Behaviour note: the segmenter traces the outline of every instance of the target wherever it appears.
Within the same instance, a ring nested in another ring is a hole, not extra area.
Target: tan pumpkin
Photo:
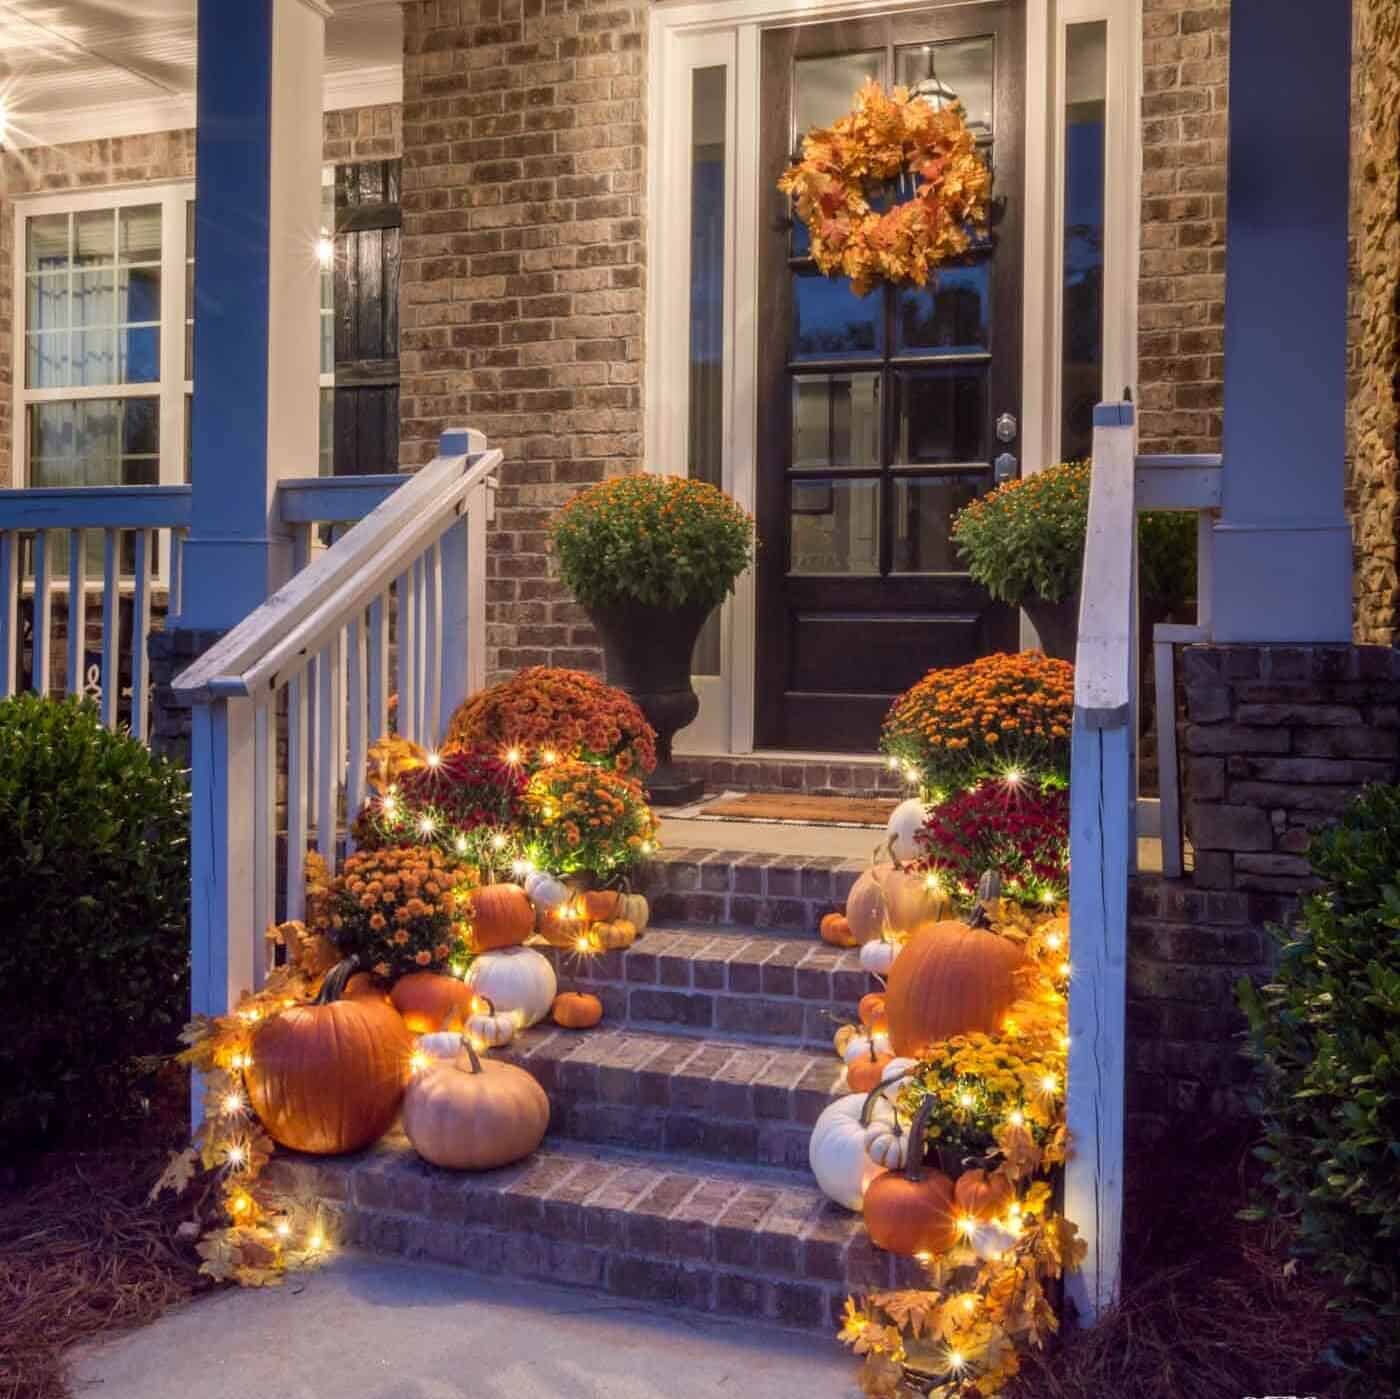
[[[927,1118],[934,1101],[931,1097],[922,1104],[910,1128],[906,1167],[901,1171],[888,1171],[871,1181],[864,1198],[865,1223],[870,1240],[878,1247],[907,1257],[922,1254],[939,1255],[952,1248],[959,1238],[953,1183],[945,1174],[928,1168],[923,1161]]]
[[[891,1045],[897,1054],[923,1058],[933,1046],[956,1035],[999,1032],[1017,993],[1017,974],[1024,962],[1016,945],[990,931],[954,920],[927,924],[915,931],[891,969],[886,988],[886,1007]]]
[[[411,1032],[419,1035],[437,1032],[447,1026],[454,1016],[460,1019],[471,1012],[474,998],[472,990],[459,978],[433,972],[410,972],[394,982],[389,998]]]
[[[377,1140],[392,1124],[409,1077],[414,1040],[400,1016],[384,998],[345,999],[342,994],[354,968],[354,960],[342,962],[326,976],[316,1002],[291,1007],[259,1023],[250,1043],[250,1062],[244,1073],[251,1105],[271,1137],[283,1147],[314,1154],[336,1154],[358,1150]]]
[[[649,903],[644,895],[624,891],[620,896],[613,917],[632,923],[639,937],[649,924],[650,910]]]
[[[618,916],[621,896],[618,890],[595,890],[582,893],[578,898],[584,919],[588,922],[606,922]]]
[[[969,1216],[979,1222],[995,1219],[1003,1214],[1014,1198],[1014,1188],[1004,1175],[989,1173],[981,1169],[964,1170],[955,1181],[954,1199],[959,1215]]]
[[[603,1007],[599,998],[590,994],[575,992],[565,992],[556,997],[552,1007],[552,1016],[556,1024],[569,1029],[586,1029],[597,1025],[603,1017]]]
[[[858,945],[851,927],[845,915],[833,911],[822,918],[819,927],[821,939],[830,945],[843,948],[850,948]]]
[[[417,1152],[431,1164],[451,1169],[488,1170],[519,1160],[537,1148],[548,1126],[549,1102],[538,1082],[522,1068],[496,1060],[482,1061],[468,1042],[455,1060],[433,1062],[415,1076],[403,1098],[403,1129]]]
[[[523,890],[515,884],[505,883],[482,886],[469,893],[469,912],[472,944],[475,951],[484,952],[521,944],[535,928],[535,912]]]
[[[927,874],[881,861],[862,874],[853,886],[847,900],[846,917],[856,941],[861,945],[879,938],[886,932],[907,934],[923,922],[945,917],[949,909],[948,899],[939,886],[931,886]]]
[[[637,930],[631,922],[621,918],[616,918],[610,921],[595,923],[589,930],[589,935],[603,951],[626,949],[636,941]]]
[[[858,1027],[851,1024],[846,1024],[839,1027],[833,1036],[833,1043],[836,1054],[845,1061],[846,1051],[852,1040],[856,1038],[859,1033]]]

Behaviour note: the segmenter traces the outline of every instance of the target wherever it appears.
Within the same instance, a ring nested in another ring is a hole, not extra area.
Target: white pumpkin
[[[989,1220],[977,1224],[972,1231],[969,1241],[973,1250],[981,1260],[986,1261],[995,1259],[1015,1245],[1018,1236]]]
[[[862,967],[870,974],[881,977],[887,977],[900,950],[902,945],[891,941],[876,940],[865,943],[860,950],[859,957]]]
[[[848,1065],[862,1059],[887,1055],[892,1051],[887,1031],[878,1030],[870,1033],[855,1034],[848,1038],[841,1055],[844,1063]]]
[[[555,876],[545,872],[536,871],[525,877],[524,890],[531,903],[538,909],[552,909],[562,906],[571,896],[571,892],[567,886]]]
[[[866,1153],[874,1163],[888,1169],[898,1169],[904,1166],[908,1157],[909,1137],[908,1127],[900,1121],[894,1105],[882,1094],[872,1105],[864,1135]]]
[[[556,975],[549,961],[533,948],[514,946],[484,953],[474,959],[467,971],[465,979],[478,995],[490,1000],[497,1013],[511,1013],[520,1029],[535,1024],[548,1014],[557,993]]]
[[[898,805],[890,815],[887,825],[890,849],[895,860],[902,863],[913,861],[923,853],[916,841],[917,834],[923,827],[928,818],[929,810],[919,798],[909,798]]]
[[[462,1034],[457,1031],[439,1031],[421,1035],[417,1042],[418,1051],[431,1060],[455,1060],[461,1052]]]
[[[467,1019],[464,1029],[477,1048],[501,1047],[510,1043],[516,1030],[516,1017],[510,1012],[498,1012],[494,1004],[489,998],[478,995],[477,1000],[480,1004]]]
[[[855,1093],[836,1100],[822,1112],[813,1128],[809,1146],[809,1162],[820,1189],[833,1201],[854,1212],[862,1211],[864,1193],[873,1179],[884,1173],[884,1169],[871,1160],[865,1151],[865,1129],[861,1120],[866,1095]]]

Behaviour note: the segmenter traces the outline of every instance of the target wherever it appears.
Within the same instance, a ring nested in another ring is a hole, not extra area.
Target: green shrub
[[[0,1153],[50,1144],[95,1127],[100,1133],[122,1122],[135,1107],[141,1082],[134,1059],[171,1050],[188,1012],[189,904],[189,796],[182,772],[128,736],[107,732],[91,702],[57,701],[25,695],[0,702],[0,1064]]]
[[[988,589],[996,600],[1019,606],[1029,597],[1054,603],[1075,595],[1082,573],[1091,469],[1088,462],[1065,462],[1008,483],[973,501],[954,520],[954,537],[974,579]],[[1170,611],[1194,594],[1196,578],[1196,517],[1192,513],[1155,511],[1139,516],[1139,585],[1144,598]]]
[[[1338,826],[1316,836],[1310,851],[1311,864],[1326,887],[1306,900],[1296,929],[1273,931],[1281,949],[1276,975],[1261,988],[1242,981],[1238,992],[1249,1023],[1247,1052],[1256,1064],[1257,1103],[1265,1133],[1258,1154],[1267,1164],[1266,1184],[1277,1197],[1263,1213],[1280,1214],[1292,1224],[1297,1253],[1342,1281],[1359,1314],[1373,1323],[1378,1343],[1392,1348],[1389,1364],[1400,1362],[1400,1028],[1400,787],[1376,785],[1354,800]]]

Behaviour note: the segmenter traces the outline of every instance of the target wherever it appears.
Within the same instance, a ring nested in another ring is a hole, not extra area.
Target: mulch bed
[[[1243,1223],[1237,1217],[1258,1174],[1245,1130],[1223,1129],[1198,1137],[1188,1133],[1161,1144],[1150,1156],[1129,1162],[1130,1193],[1125,1205],[1127,1267],[1120,1308],[1090,1332],[1066,1327],[1062,1344],[1030,1357],[1007,1399],[1237,1399],[1254,1394],[1367,1399],[1389,1391],[1380,1376],[1344,1376],[1323,1361],[1327,1349],[1353,1338],[1349,1326],[1327,1305],[1339,1295],[1334,1283],[1290,1265],[1283,1231],[1276,1223]]]
[[[198,1274],[199,1259],[190,1242],[177,1238],[178,1226],[191,1215],[191,1203],[167,1196],[152,1205],[145,1197],[166,1162],[171,1141],[187,1129],[180,1118],[166,1116],[166,1121],[148,1123],[137,1141],[126,1140],[86,1151],[57,1153],[25,1163],[0,1185],[0,1399],[70,1399],[63,1353],[72,1345],[98,1335],[147,1324],[169,1308],[212,1285]]]

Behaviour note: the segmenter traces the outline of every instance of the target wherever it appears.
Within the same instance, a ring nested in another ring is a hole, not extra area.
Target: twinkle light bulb
[[[1058,970],[1058,974],[1063,977],[1069,977],[1071,974],[1071,964],[1067,961],[1062,961],[1059,965]]]
[[[250,1205],[249,1199],[245,1196],[240,1195],[234,1198],[231,1202],[230,1208],[234,1214],[243,1214],[249,1211]]]
[[[1063,939],[1061,934],[1054,932],[1047,934],[1045,941],[1047,948],[1053,951],[1057,951],[1063,946]]]
[[[520,749],[516,747],[512,747],[506,750],[505,757],[505,761],[511,766],[517,765],[521,762],[522,758]]]
[[[247,1149],[242,1143],[233,1143],[226,1150],[226,1160],[231,1166],[240,1167],[246,1163],[247,1157]]]
[[[427,755],[426,761],[428,766],[435,769],[442,763],[441,755],[436,751],[430,751]]]
[[[1049,1095],[1055,1094],[1058,1089],[1058,1078],[1053,1074],[1046,1074],[1041,1081],[1041,1086],[1044,1092]]]
[[[318,1251],[325,1247],[326,1241],[324,1233],[319,1230],[315,1230],[309,1237],[307,1242],[309,1251]]]
[[[419,1073],[428,1065],[429,1061],[428,1056],[424,1053],[420,1051],[415,1051],[410,1056],[409,1063],[410,1071],[415,1074]]]
[[[246,1101],[241,1092],[234,1091],[225,1095],[221,1104],[221,1109],[224,1115],[233,1116],[241,1113],[246,1105]]]
[[[1056,901],[1056,896],[1053,890],[1046,889],[1041,892],[1040,899],[1041,903],[1046,906],[1053,906]]]
[[[525,878],[535,872],[533,864],[528,859],[516,859],[512,865],[512,872],[519,878]]]
[[[1008,1120],[1009,1124],[1015,1127],[1020,1127],[1024,1125],[1024,1114],[1019,1110],[1013,1110],[1008,1116]]]
[[[458,835],[454,842],[454,848],[459,853],[466,853],[468,846],[468,842],[464,836]]]
[[[334,244],[332,239],[324,233],[318,239],[316,245],[316,251],[318,263],[323,270],[331,268],[334,258]]]
[[[507,837],[503,834],[497,831],[491,838],[491,845],[493,849],[498,850],[504,849],[507,843]]]
[[[283,1219],[278,1222],[274,1230],[278,1236],[285,1239],[291,1235],[292,1227],[289,1221]]]
[[[974,1104],[974,1096],[969,1092],[965,1091],[959,1094],[958,1101],[960,1105],[965,1108],[971,1108]]]
[[[436,828],[436,823],[433,817],[428,814],[424,814],[420,819],[418,826],[420,833],[424,835],[432,835]]]
[[[544,749],[541,754],[541,759],[544,764],[551,765],[558,761],[558,754],[552,749]]]
[[[1005,771],[1003,775],[1003,780],[1008,787],[1016,788],[1022,784],[1025,778],[1024,772],[1019,768],[1013,767]]]
[[[957,1228],[964,1238],[970,1238],[977,1228],[977,1221],[972,1215],[962,1215],[957,1218],[956,1223]]]

